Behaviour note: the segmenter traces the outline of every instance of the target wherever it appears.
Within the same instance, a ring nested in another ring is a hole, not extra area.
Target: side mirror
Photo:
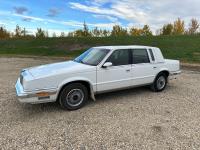
[[[111,67],[113,64],[110,62],[106,62],[103,66],[103,68]]]

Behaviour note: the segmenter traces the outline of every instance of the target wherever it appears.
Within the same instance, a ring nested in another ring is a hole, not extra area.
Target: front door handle
[[[128,69],[127,68],[126,72],[130,72],[132,70]]]

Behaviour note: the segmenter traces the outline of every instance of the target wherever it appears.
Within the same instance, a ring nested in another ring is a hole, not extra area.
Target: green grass
[[[70,57],[74,57],[78,55],[88,48],[93,46],[112,45],[142,45],[155,46],[161,48],[165,58],[174,59],[178,59],[184,62],[196,63],[200,63],[200,35],[189,36],[186,35],[182,36],[164,36],[142,37],[115,37],[93,38],[72,38],[68,37],[64,38],[58,38],[36,39],[12,39],[0,40],[0,55],[26,55],[43,56]]]

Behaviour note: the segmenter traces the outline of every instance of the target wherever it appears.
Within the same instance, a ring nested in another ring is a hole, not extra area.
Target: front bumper
[[[23,87],[20,82],[20,79],[18,79],[15,86],[17,98],[21,103],[29,103],[33,104],[42,103],[52,102],[56,101],[57,95],[57,91],[53,90],[52,92],[52,90],[38,91],[34,93],[24,91]],[[49,96],[45,97],[38,97],[38,95],[37,94],[42,92],[45,92],[49,94]]]
[[[20,82],[20,79],[18,79],[15,86],[16,92],[17,97],[20,102],[26,102],[24,100],[31,97],[31,95],[25,92],[24,91],[23,87]]]

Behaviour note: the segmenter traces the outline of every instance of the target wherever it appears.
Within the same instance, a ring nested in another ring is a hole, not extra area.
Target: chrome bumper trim
[[[181,74],[181,70],[173,72],[172,73],[171,71],[170,76],[179,75]]]

